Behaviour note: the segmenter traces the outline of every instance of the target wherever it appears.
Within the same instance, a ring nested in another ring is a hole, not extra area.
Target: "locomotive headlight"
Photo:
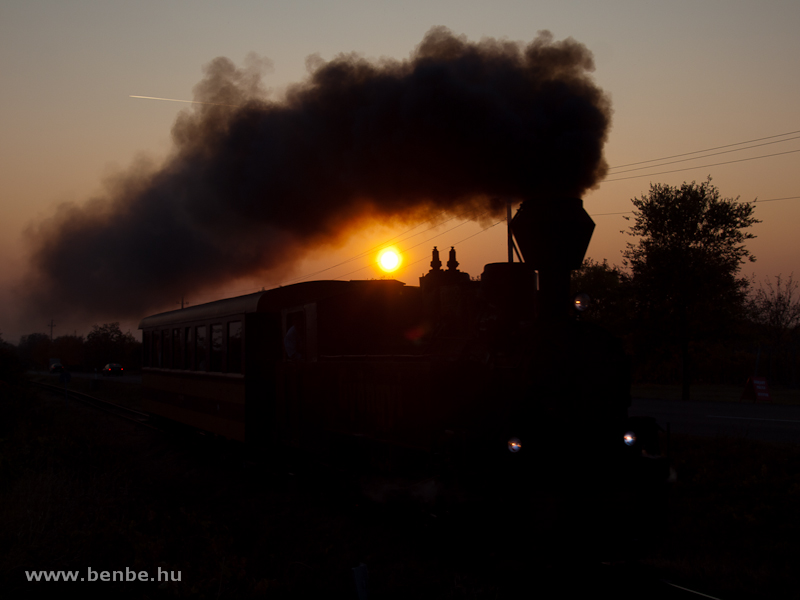
[[[574,296],[573,301],[574,308],[579,312],[584,312],[589,306],[590,302],[590,298],[587,294],[583,293],[579,293]]]
[[[510,452],[514,453],[518,452],[521,448],[521,443],[519,439],[513,436],[508,442],[508,448]]]
[[[637,439],[635,434],[633,431],[629,431],[624,434],[623,438],[625,445],[630,447],[634,445]]]

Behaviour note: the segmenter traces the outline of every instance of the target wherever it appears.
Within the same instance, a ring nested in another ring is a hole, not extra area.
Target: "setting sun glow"
[[[386,249],[379,254],[378,263],[381,269],[385,272],[392,272],[398,269],[401,261],[399,253],[391,249]]]

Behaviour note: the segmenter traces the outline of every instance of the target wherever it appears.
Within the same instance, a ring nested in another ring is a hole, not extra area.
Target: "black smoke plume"
[[[371,60],[345,53],[328,62],[311,56],[308,81],[289,88],[282,100],[271,100],[263,91],[257,68],[238,68],[226,58],[217,58],[205,67],[205,77],[195,88],[196,105],[180,114],[173,127],[174,152],[159,169],[138,165],[116,178],[105,197],[80,205],[62,205],[55,216],[29,229],[33,280],[28,305],[51,317],[58,306],[76,314],[138,317],[155,308],[168,307],[182,295],[251,275],[269,277],[316,247],[339,241],[350,231],[373,220],[413,221],[440,211],[456,214],[500,213],[505,207],[492,198],[579,197],[605,175],[607,166],[602,154],[610,123],[610,101],[592,80],[593,58],[585,46],[571,39],[556,41],[545,31],[528,44],[487,39],[474,43],[439,26],[430,30],[408,60]]]

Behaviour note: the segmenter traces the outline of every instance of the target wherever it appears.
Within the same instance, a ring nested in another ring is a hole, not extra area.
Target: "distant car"
[[[58,363],[53,363],[55,364],[50,365],[49,372],[51,374],[60,374],[65,372],[65,369],[62,364]]]
[[[106,364],[102,371],[103,376],[123,376],[123,368],[121,364],[115,363]]]

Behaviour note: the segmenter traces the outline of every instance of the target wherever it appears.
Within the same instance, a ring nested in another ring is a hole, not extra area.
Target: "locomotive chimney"
[[[449,259],[447,263],[448,270],[452,272],[456,271],[459,264],[456,259],[456,253],[455,248],[451,246],[449,253]]]
[[[430,264],[431,266],[431,271],[440,271],[442,263],[439,257],[439,251],[435,245],[432,252],[432,259]]]
[[[453,246],[451,247],[447,264],[447,270],[440,269],[442,265],[437,247],[434,247],[432,254],[431,269],[428,273],[420,277],[420,286],[423,290],[430,291],[437,290],[442,287],[453,286],[462,286],[469,283],[470,277],[468,273],[461,272],[457,268],[459,264],[456,259],[456,252]]]
[[[511,227],[521,254],[529,268],[537,270],[539,275],[539,315],[545,319],[562,319],[568,316],[570,279],[570,271],[581,267],[595,224],[583,208],[582,199],[566,198],[546,201],[529,199],[522,204],[512,221]]]

